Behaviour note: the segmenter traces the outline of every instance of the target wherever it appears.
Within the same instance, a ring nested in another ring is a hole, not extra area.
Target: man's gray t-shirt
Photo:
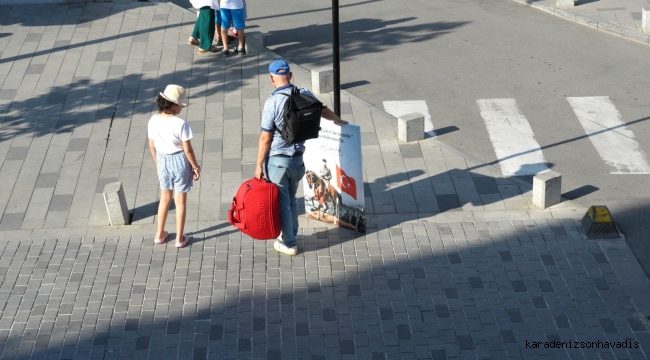
[[[272,143],[269,152],[269,156],[279,155],[279,154],[291,156],[296,152],[304,152],[305,149],[304,142],[300,142],[292,144],[287,144],[281,136],[281,131],[284,125],[283,112],[284,106],[289,97],[281,94],[290,95],[295,85],[290,84],[276,89],[266,101],[263,109],[261,125],[261,130],[265,132],[273,133]],[[316,98],[308,89],[300,88],[300,93],[304,94],[316,99]]]

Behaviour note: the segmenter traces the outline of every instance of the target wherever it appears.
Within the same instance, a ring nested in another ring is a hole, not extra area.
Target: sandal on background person
[[[190,37],[187,42],[189,44],[194,46],[198,46],[199,44],[199,40],[195,38],[191,37]]]
[[[214,47],[209,50],[206,50],[199,48],[197,52],[200,54],[203,54],[216,52],[216,50]]]

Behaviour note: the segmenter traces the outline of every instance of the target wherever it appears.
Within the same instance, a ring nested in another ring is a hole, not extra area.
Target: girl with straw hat
[[[157,104],[159,113],[152,116],[148,123],[149,148],[156,164],[160,185],[161,192],[158,210],[158,226],[154,241],[157,245],[165,242],[169,234],[164,229],[172,197],[175,201],[176,211],[176,247],[181,248],[187,245],[189,241],[188,236],[183,233],[185,223],[187,194],[195,181],[199,180],[201,169],[197,162],[190,140],[194,135],[187,121],[177,116],[187,104],[185,103],[186,93],[184,88],[176,85],[168,85],[163,93],[160,93],[157,99]]]

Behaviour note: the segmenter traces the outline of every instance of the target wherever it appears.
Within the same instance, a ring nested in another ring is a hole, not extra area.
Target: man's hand
[[[336,115],[333,111],[326,107],[322,110],[321,116],[326,119],[331,121],[335,124],[340,126],[343,125],[348,124],[348,122],[344,120],[340,119],[340,117]]]
[[[272,132],[262,131],[260,136],[258,148],[258,153],[255,171],[254,175],[256,179],[261,179],[263,175],[263,166],[264,160],[269,151],[271,145],[272,139]]]
[[[254,177],[257,179],[262,179],[263,174],[263,170],[261,165],[257,166],[256,165],[255,174],[254,172]]]

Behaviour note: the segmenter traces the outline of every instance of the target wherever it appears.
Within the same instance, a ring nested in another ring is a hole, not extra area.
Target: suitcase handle
[[[239,222],[235,222],[234,213],[243,210],[243,207],[237,206],[235,199],[234,197],[233,199],[233,208],[230,208],[232,209],[228,211],[228,222],[230,223],[239,229],[246,229],[245,224],[243,224]]]

